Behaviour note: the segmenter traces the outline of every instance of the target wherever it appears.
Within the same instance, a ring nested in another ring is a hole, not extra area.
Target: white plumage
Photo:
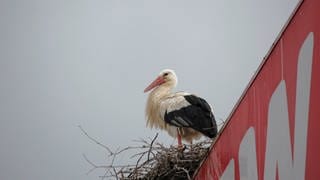
[[[173,137],[177,137],[179,146],[181,146],[181,138],[191,143],[195,139],[199,139],[202,134],[211,138],[215,137],[217,133],[217,128],[211,107],[204,99],[186,92],[181,92],[171,93],[172,89],[177,85],[177,76],[173,70],[166,69],[166,70],[161,71],[159,75],[144,91],[145,92],[153,90],[150,94],[147,101],[146,111],[147,125],[152,128],[158,128],[166,131]]]

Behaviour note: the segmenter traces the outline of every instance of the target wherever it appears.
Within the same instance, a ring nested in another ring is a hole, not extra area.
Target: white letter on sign
[[[231,159],[228,164],[225,170],[220,178],[220,180],[234,180],[235,174],[234,161],[235,160]]]
[[[244,137],[241,142],[239,152],[240,175],[240,179],[256,180],[258,179],[257,172],[256,146],[255,139],[255,135],[254,128],[250,127],[247,131]]]
[[[312,63],[313,43],[313,33],[310,33],[301,47],[298,62],[296,95],[295,120],[293,154],[291,149],[288,110],[286,87],[285,80],[281,81],[272,96],[269,104],[267,137],[264,178],[266,180],[274,180],[276,176],[276,168],[278,167],[279,180],[299,180],[304,179],[305,175],[306,147],[308,121],[309,105]]]

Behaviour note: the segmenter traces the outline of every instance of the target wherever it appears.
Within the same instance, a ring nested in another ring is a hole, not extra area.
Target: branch
[[[82,127],[81,125],[78,125],[79,128],[85,136],[86,136],[92,141],[98,145],[105,149],[109,152],[110,156],[114,154],[108,147],[98,141],[94,138],[90,136],[89,135]]]

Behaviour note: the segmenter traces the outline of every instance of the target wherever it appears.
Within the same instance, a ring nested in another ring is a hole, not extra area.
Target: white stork
[[[151,128],[158,128],[167,131],[170,136],[178,139],[178,146],[182,148],[182,139],[190,143],[194,140],[199,139],[203,135],[213,139],[217,134],[217,125],[210,105],[203,99],[195,95],[185,92],[181,92],[171,93],[172,89],[177,85],[177,77],[174,71],[166,68],[165,70],[161,71],[159,75],[143,92],[147,92],[153,89],[153,90],[149,95],[147,102],[146,109],[147,126]]]

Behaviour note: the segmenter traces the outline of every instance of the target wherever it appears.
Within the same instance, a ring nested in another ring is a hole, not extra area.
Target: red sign
[[[210,179],[238,180],[242,179],[257,180],[284,180],[320,179],[320,173],[319,163],[320,159],[320,36],[320,0],[304,0],[299,7],[278,40],[265,61],[261,65],[259,70],[234,109],[220,135],[213,146],[207,158],[200,168],[195,178],[199,180]]]

